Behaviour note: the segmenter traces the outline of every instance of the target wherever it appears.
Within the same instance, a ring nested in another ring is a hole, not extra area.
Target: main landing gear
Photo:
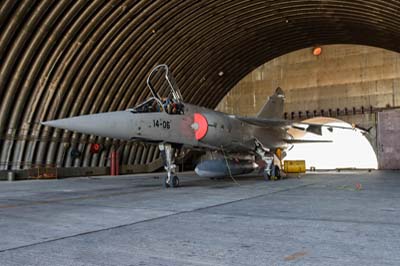
[[[277,164],[273,163],[275,162],[275,157],[277,158],[276,154],[271,153],[263,148],[261,144],[257,145],[256,143],[256,152],[266,164],[266,165],[263,170],[263,177],[267,180],[276,180],[281,178],[281,175],[280,168]]]
[[[170,188],[177,187],[180,185],[179,178],[175,175],[176,164],[175,166],[174,162],[174,149],[173,149],[171,144],[167,144],[163,143],[158,145],[164,162],[164,167],[167,172],[167,174],[163,179],[163,184],[165,188],[172,187]]]
[[[272,168],[271,173],[269,177],[270,180],[276,180],[281,179],[281,174],[280,169],[277,165],[273,165]]]

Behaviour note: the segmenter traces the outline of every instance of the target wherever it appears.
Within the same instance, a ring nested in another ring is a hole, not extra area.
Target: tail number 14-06
[[[153,120],[153,127],[157,128],[170,129],[170,121],[160,120]]]

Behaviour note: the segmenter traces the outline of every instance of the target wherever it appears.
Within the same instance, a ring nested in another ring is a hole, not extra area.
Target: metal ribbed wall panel
[[[400,51],[400,2],[392,0],[386,1],[337,0],[311,1],[296,0],[278,1],[186,1],[182,0],[160,1],[134,1],[122,0],[98,1],[5,0],[0,4],[0,169],[14,169],[29,168],[36,164],[53,164],[60,167],[71,166],[105,166],[112,145],[119,145],[123,163],[145,164],[159,157],[159,151],[153,146],[126,143],[40,126],[39,121],[68,117],[77,115],[125,109],[132,106],[149,95],[145,82],[147,74],[157,63],[166,63],[171,67],[181,88],[186,101],[213,108],[239,80],[258,66],[280,55],[313,45],[345,43],[370,45],[396,51]],[[89,152],[90,142],[101,142],[105,148],[102,153],[93,155]],[[68,154],[72,147],[81,149],[83,156],[79,159],[72,160]]]

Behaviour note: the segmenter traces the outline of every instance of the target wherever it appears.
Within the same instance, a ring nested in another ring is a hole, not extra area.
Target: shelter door
[[[378,155],[379,169],[400,169],[400,141],[399,137],[400,131],[400,110],[392,110],[388,111],[380,112],[378,114]]]

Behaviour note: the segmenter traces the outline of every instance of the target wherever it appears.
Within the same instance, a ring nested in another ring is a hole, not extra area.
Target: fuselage
[[[275,121],[266,123],[223,113],[195,105],[184,103],[182,96],[167,65],[158,65],[152,71],[147,80],[147,84],[153,96],[131,109],[121,111],[93,114],[43,122],[43,125],[104,137],[125,140],[138,140],[146,142],[158,143],[167,176],[164,182],[165,186],[174,186],[179,184],[177,177],[173,175],[175,167],[173,160],[174,156],[173,148],[179,146],[209,150],[216,150],[215,154],[222,156],[219,160],[204,160],[196,166],[196,171],[199,175],[212,176],[239,174],[246,173],[259,166],[254,159],[265,161],[263,168],[270,174],[278,148],[283,149],[287,148],[287,141],[290,137],[287,132],[285,123],[280,123],[276,125]],[[260,116],[264,118],[277,117],[283,110],[283,93],[279,90],[271,97],[263,108]],[[168,97],[160,97],[152,81],[156,74],[161,76],[170,89]]]
[[[181,144],[185,146],[216,149],[223,149],[229,151],[239,152],[254,151],[256,139],[266,147],[270,149],[281,148],[286,148],[286,143],[282,140],[288,138],[285,128],[268,128],[256,126],[239,120],[234,116],[206,108],[184,103],[184,114],[169,114],[165,112],[137,113],[132,112],[132,117],[134,117],[135,125],[128,139],[140,139],[158,142],[165,142]],[[206,123],[201,125],[196,119],[196,115],[200,115],[205,119]],[[203,130],[206,133],[199,138],[195,133],[199,130]]]
[[[286,144],[283,140],[288,138],[288,134],[284,128],[266,128],[253,125],[240,120],[234,116],[191,104],[183,103],[183,109],[181,113],[177,114],[171,114],[164,111],[154,112],[140,112],[134,109],[130,109],[123,111],[111,112],[79,116],[75,117],[45,122],[45,125],[106,137],[127,140],[141,140],[151,142],[160,142],[180,144],[187,147],[194,147],[221,150],[222,149],[231,152],[245,152],[254,151],[256,140],[269,149],[281,148],[285,148]]]

